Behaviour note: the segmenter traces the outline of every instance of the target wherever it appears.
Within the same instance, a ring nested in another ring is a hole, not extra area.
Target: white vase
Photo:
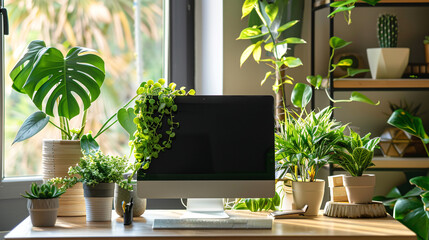
[[[368,48],[367,51],[368,60],[372,77],[374,79],[396,79],[401,78],[408,64],[410,49],[408,48]]]
[[[94,186],[90,186],[83,184],[84,193],[86,209],[86,222],[96,222],[111,221],[112,209],[113,200],[114,192],[114,183],[99,183]]]
[[[365,174],[359,177],[345,176],[343,177],[344,185],[346,189],[347,194],[349,203],[362,204],[367,203],[371,203],[374,192],[375,184],[375,174]]]
[[[52,178],[68,176],[68,170],[70,166],[75,166],[79,161],[82,156],[80,144],[80,141],[68,140],[53,140],[45,139],[43,141],[42,156],[42,166],[43,180],[45,181]],[[78,183],[71,188],[67,189],[66,193],[63,194],[59,200],[60,206],[58,210],[58,216],[85,216],[85,203],[83,195],[82,183]]]
[[[325,184],[324,180],[317,179],[315,182],[293,182],[292,185],[293,197],[296,209],[302,209],[305,205],[309,205],[307,211],[304,215],[309,216],[318,216],[321,206],[324,194]]]
[[[27,206],[30,215],[31,221],[34,227],[51,227],[55,226],[58,211],[59,203],[59,198],[52,198],[50,199],[28,199]]]

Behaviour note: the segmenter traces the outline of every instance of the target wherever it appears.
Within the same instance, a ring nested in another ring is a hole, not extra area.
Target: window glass
[[[61,50],[65,54],[71,47],[78,46],[92,48],[98,51],[105,62],[106,78],[102,88],[100,97],[93,104],[89,110],[85,133],[90,131],[97,132],[104,122],[134,95],[139,81],[164,77],[164,0],[142,0],[138,3],[132,0],[4,0],[9,13],[10,29],[10,35],[5,37],[5,143],[5,177],[41,175],[41,161],[43,139],[61,139],[60,131],[49,124],[46,128],[28,140],[11,145],[15,136],[24,120],[37,109],[28,97],[15,91],[11,87],[12,83],[8,74],[31,41],[38,39],[43,40],[49,46],[53,46]],[[111,154],[125,155],[129,153],[128,140],[127,134],[117,124],[113,127],[96,139],[104,152]],[[143,59],[141,66],[142,77],[138,78],[136,68],[136,59],[137,55]],[[79,125],[82,116],[78,116],[70,122],[76,129]],[[136,4],[140,10],[140,19],[136,20],[135,15]],[[138,32],[140,41],[136,43],[135,28]],[[137,21],[138,27],[134,27]],[[136,46],[141,43],[141,47]]]

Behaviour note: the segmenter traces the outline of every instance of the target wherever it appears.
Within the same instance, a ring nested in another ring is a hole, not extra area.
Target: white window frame
[[[167,72],[168,79],[178,80],[185,76],[185,82],[179,82],[178,85],[187,85],[188,88],[194,88],[194,61],[195,57],[193,52],[186,57],[187,61],[171,59],[171,56],[176,56],[179,54],[174,54],[179,50],[185,48],[192,50],[194,43],[194,21],[193,17],[194,11],[194,0],[166,0],[164,1],[170,4],[166,4],[165,15],[166,19],[170,18],[165,24],[167,35],[165,33],[166,41],[168,41],[166,54]],[[4,69],[4,45],[3,22],[0,15],[0,101],[0,200],[7,199],[13,199],[20,198],[22,193],[27,190],[32,182],[42,182],[42,176],[5,178],[4,167],[4,148],[4,127],[5,121],[4,116],[4,80],[5,74]],[[184,19],[170,19],[173,15],[179,18],[183,18],[185,14],[187,17],[186,24],[178,25],[171,28],[170,24]],[[172,35],[181,39],[186,39],[182,42],[184,46],[171,45],[172,39]],[[179,1],[187,7],[182,8],[172,8],[170,7],[173,1],[176,5]],[[175,71],[171,69],[172,60],[173,62],[181,64],[175,69],[183,69],[183,71]],[[0,7],[4,7],[4,0],[0,0]],[[177,11],[187,11],[184,13],[177,13]],[[176,28],[183,28],[183,30],[179,30]],[[177,31],[172,32],[173,28]]]

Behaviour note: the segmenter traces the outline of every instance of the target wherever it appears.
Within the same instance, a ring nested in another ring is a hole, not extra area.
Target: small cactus
[[[394,15],[388,14],[384,14],[379,16],[377,24],[377,37],[379,42],[379,46],[382,48],[388,48],[397,47],[398,31],[398,24],[397,17]]]

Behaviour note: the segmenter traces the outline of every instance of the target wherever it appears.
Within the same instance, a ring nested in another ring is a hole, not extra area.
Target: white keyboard
[[[271,229],[273,220],[270,218],[230,218],[228,219],[154,219],[153,225],[152,229]]]

